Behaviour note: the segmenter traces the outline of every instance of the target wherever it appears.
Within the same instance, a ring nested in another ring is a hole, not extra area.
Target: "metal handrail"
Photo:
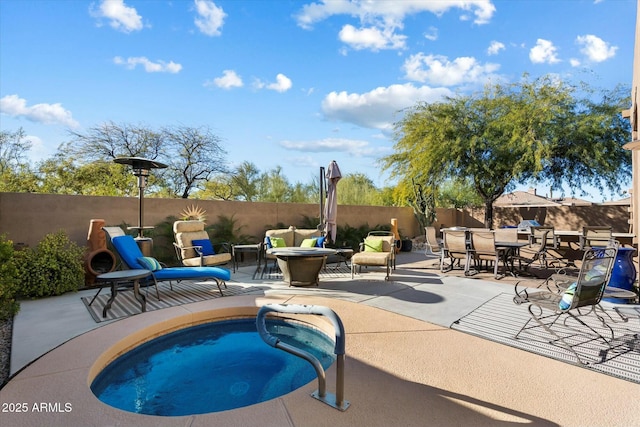
[[[337,409],[344,411],[349,407],[350,403],[344,399],[344,372],[345,350],[345,338],[344,327],[341,320],[334,311],[327,307],[323,306],[291,304],[268,304],[260,308],[256,318],[256,324],[258,332],[263,341],[272,347],[280,349],[308,361],[315,369],[318,379],[318,390],[312,394],[313,397]],[[278,338],[270,334],[266,329],[266,315],[271,312],[294,314],[309,314],[326,316],[332,322],[335,332],[335,343],[334,352],[337,357],[336,395],[326,392],[326,379],[324,370],[318,359],[310,353],[283,342]]]

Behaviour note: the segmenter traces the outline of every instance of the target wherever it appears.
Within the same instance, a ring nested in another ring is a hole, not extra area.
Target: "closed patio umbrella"
[[[327,197],[325,215],[325,231],[330,238],[332,242],[335,242],[337,227],[337,184],[341,177],[341,172],[335,160],[329,164],[326,174],[327,188]]]

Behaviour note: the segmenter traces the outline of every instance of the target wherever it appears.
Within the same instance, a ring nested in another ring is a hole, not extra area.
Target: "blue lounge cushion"
[[[151,257],[140,257],[136,260],[147,269],[153,271],[157,271],[162,269],[161,265],[155,258]]]
[[[159,281],[168,280],[192,279],[205,280],[208,278],[215,278],[226,281],[231,279],[231,273],[228,269],[217,267],[172,267],[170,268],[164,268],[153,273],[154,277]]]
[[[131,269],[147,269],[137,259],[144,256],[133,237],[129,235],[125,235],[123,236],[116,236],[111,240],[114,247],[127,267]]]
[[[209,278],[215,278],[226,281],[231,279],[231,272],[227,269],[216,267],[172,267],[170,268],[165,268],[153,272],[153,275],[157,281],[189,279],[194,279],[205,280]],[[137,259],[144,256],[133,237],[129,235],[115,237],[111,240],[114,248],[126,266],[132,269],[146,269]]]
[[[216,254],[215,253],[211,241],[208,239],[197,239],[192,241],[192,245],[201,247],[201,252],[203,256],[207,256]]]

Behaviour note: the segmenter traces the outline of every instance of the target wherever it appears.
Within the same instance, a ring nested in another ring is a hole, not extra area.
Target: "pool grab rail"
[[[337,409],[344,411],[351,405],[344,398],[344,372],[345,350],[345,338],[344,327],[341,320],[334,311],[327,307],[323,306],[292,304],[268,304],[261,307],[256,318],[256,325],[260,336],[264,342],[271,346],[282,350],[308,361],[315,369],[318,379],[318,390],[311,396]],[[324,369],[318,359],[310,353],[283,342],[278,338],[270,334],[266,329],[266,315],[271,312],[294,314],[309,314],[326,316],[332,323],[335,330],[335,343],[334,352],[337,357],[336,395],[326,392],[326,378]]]

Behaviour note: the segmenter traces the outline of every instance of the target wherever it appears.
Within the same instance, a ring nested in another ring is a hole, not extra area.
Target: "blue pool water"
[[[188,328],[164,335],[141,345],[121,356],[106,367],[95,379],[91,385],[91,389],[98,399],[111,406],[127,411],[149,415],[176,416],[222,411],[250,405],[272,399],[292,391],[316,379],[315,371],[309,363],[284,351],[273,348],[262,341],[256,329],[255,319],[250,318],[215,322]],[[335,359],[333,342],[323,333],[300,324],[268,319],[267,330],[284,342],[306,350],[318,358],[326,370]]]

